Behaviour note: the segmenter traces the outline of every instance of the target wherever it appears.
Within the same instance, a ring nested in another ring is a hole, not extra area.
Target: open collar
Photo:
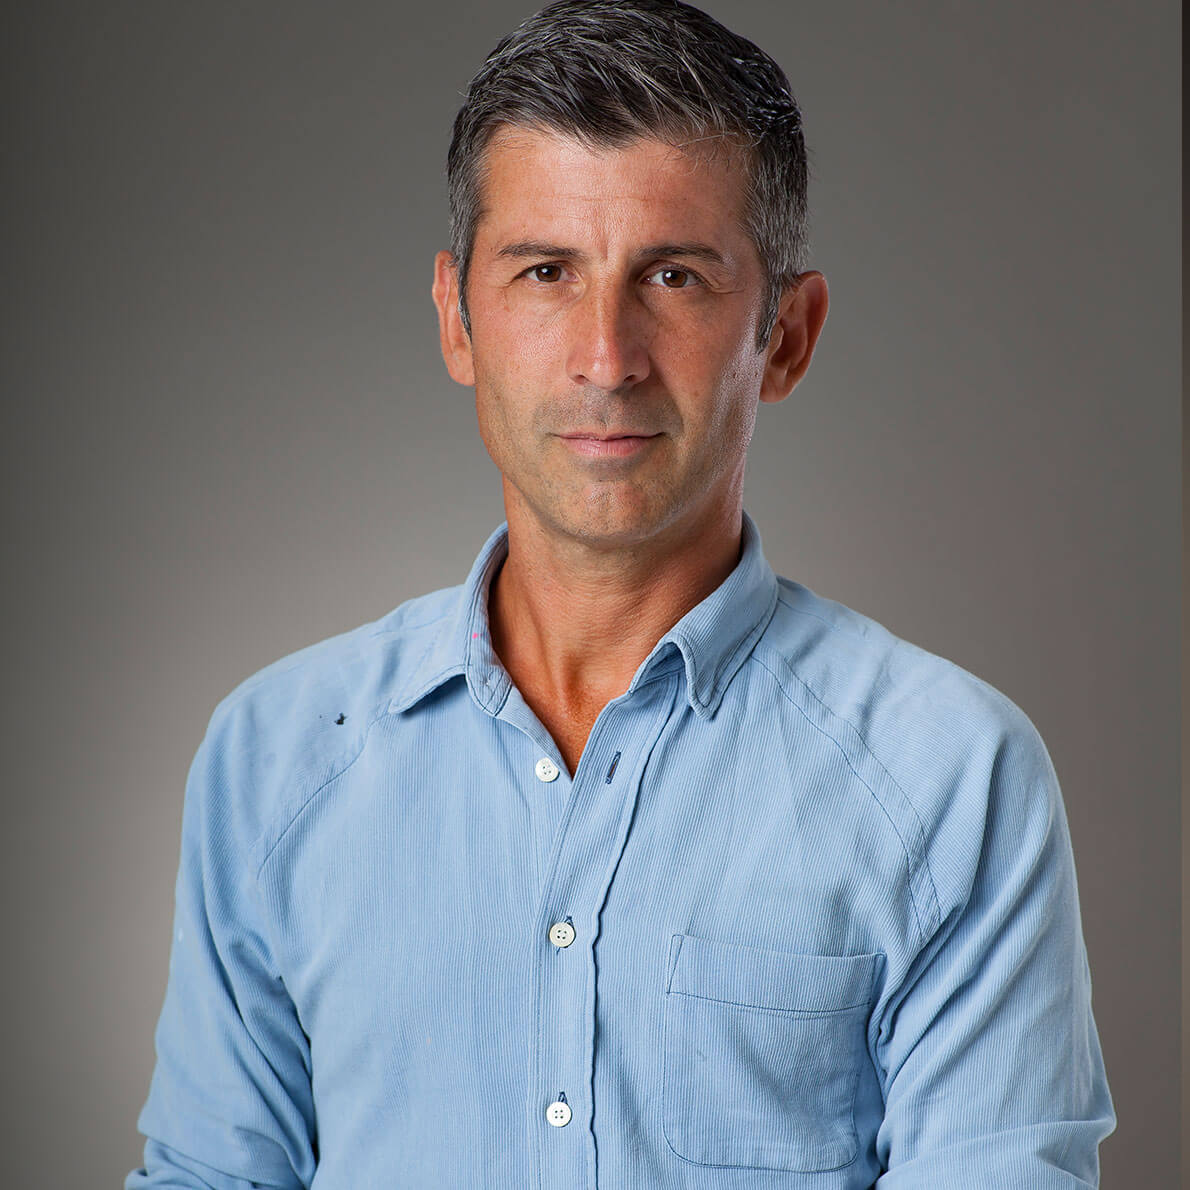
[[[765,629],[777,604],[777,580],[763,553],[759,530],[745,511],[743,520],[741,556],[736,566],[721,584],[663,635],[633,676],[628,693],[664,668],[685,667],[687,701],[693,710],[705,719],[714,714],[727,687]],[[492,648],[487,609],[490,584],[508,554],[507,522],[494,531],[480,551],[465,582],[454,591],[454,602],[447,614],[425,630],[429,635],[424,654],[390,704],[391,711],[406,711],[451,678],[463,675],[474,700],[489,714],[497,714],[511,689],[511,681]]]

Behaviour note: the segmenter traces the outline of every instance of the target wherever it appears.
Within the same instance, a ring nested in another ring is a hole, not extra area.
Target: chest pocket
[[[858,1146],[854,1115],[860,1064],[867,1061],[865,1040],[875,978],[882,955],[826,956],[783,952],[677,934],[671,937],[664,1008],[663,1130],[670,1147],[685,1160],[702,1164],[804,1172],[825,1171],[845,1166],[856,1157]]]

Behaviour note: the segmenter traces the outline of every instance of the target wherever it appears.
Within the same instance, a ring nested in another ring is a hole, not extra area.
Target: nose
[[[568,375],[576,383],[612,392],[639,383],[649,375],[650,314],[642,303],[618,285],[594,285],[572,306]]]

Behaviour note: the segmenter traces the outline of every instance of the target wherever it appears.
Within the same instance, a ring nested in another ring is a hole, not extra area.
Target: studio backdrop
[[[4,1100],[3,1186],[116,1187],[142,1157],[135,1123],[153,1068],[153,1031],[164,994],[185,774],[215,703],[252,671],[300,647],[379,616],[409,597],[459,581],[502,514],[498,477],[477,436],[472,394],[446,378],[430,296],[432,253],[448,241],[443,169],[451,122],[468,80],[495,42],[533,9],[510,1],[168,4],[114,1],[10,5],[3,30],[5,459],[6,629]],[[1120,1124],[1101,1152],[1105,1188],[1176,1184],[1178,965],[1179,8],[1171,2],[844,3],[707,0],[705,8],[780,61],[802,107],[810,155],[811,261],[829,280],[832,307],[811,370],[788,402],[760,409],[745,498],[775,569],[975,672],[1014,700],[1041,730],[1061,781],[1073,840],[1098,1025]]]

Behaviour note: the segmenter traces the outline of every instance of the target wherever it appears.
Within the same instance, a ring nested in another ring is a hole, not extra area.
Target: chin
[[[640,544],[653,538],[670,523],[672,517],[660,514],[654,509],[625,509],[613,510],[589,510],[554,520],[557,527],[567,535],[588,545],[621,548]]]

